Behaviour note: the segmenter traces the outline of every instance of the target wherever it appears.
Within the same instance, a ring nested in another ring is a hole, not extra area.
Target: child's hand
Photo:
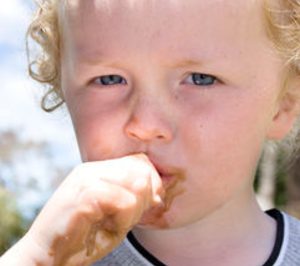
[[[47,254],[52,265],[88,265],[106,255],[122,241],[128,232],[140,219],[143,213],[148,209],[162,204],[161,198],[163,191],[161,180],[155,169],[145,155],[135,155],[118,159],[96,162],[85,163],[79,166],[69,175],[43,209],[27,234],[27,238],[34,242],[33,244],[41,249],[42,253]]]

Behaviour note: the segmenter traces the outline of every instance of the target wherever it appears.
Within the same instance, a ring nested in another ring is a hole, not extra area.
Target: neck
[[[271,253],[274,244],[276,232],[276,222],[260,210],[253,193],[251,193],[251,200],[246,200],[247,204],[242,201],[238,201],[238,204],[229,203],[196,223],[180,228],[164,230],[147,230],[139,228],[134,229],[133,232],[138,241],[151,253],[167,265],[212,265],[216,266],[221,265],[228,265],[232,266],[237,265],[262,265],[267,259]]]

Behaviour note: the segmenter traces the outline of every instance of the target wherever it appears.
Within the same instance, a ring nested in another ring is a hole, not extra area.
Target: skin
[[[63,71],[63,85],[64,97],[72,117],[83,161],[95,161],[119,157],[138,152],[146,153],[152,162],[158,162],[165,167],[178,169],[185,174],[186,181],[183,185],[186,191],[167,214],[172,226],[180,226],[195,222],[218,208],[233,197],[252,193],[251,182],[261,149],[276,109],[276,103],[279,86],[278,76],[273,73],[280,73],[281,63],[269,50],[271,45],[268,41],[262,29],[262,21],[257,19],[258,7],[253,4],[242,10],[243,0],[230,5],[213,1],[191,1],[187,3],[167,1],[163,4],[156,1],[139,5],[135,1],[120,3],[116,1],[109,1],[110,12],[103,12],[103,8],[97,0],[90,3],[79,1],[77,8],[71,8],[65,29]],[[222,80],[211,86],[195,86],[187,81],[189,73],[210,73],[217,76]],[[127,83],[108,87],[96,83],[95,78],[111,74],[117,74],[125,78]],[[188,60],[199,61],[197,65],[173,67]],[[201,25],[201,36],[199,36],[199,25]],[[234,27],[241,20],[240,27]],[[246,23],[252,17],[251,22]]]
[[[93,231],[99,221],[107,220],[111,208],[116,214],[111,224],[120,224],[129,217],[131,222],[117,234],[116,239],[108,237],[109,249],[100,247],[93,258],[100,258],[122,241],[128,230],[135,226],[134,233],[140,242],[151,252],[168,265],[262,265],[272,250],[276,230],[274,221],[262,212],[256,202],[252,186],[255,171],[264,141],[268,139],[282,139],[290,129],[295,118],[293,103],[279,97],[281,80],[282,64],[266,35],[263,23],[261,1],[236,0],[232,2],[215,0],[161,1],[116,1],[83,1],[69,0],[60,10],[63,39],[62,62],[62,91],[73,121],[84,166],[69,176],[34,224],[29,234],[43,251],[54,249],[53,254],[57,253],[58,227],[49,231],[46,238],[41,236],[45,229],[45,221],[56,217],[60,213],[64,213],[61,236],[72,236],[74,229],[82,223],[83,209],[96,201],[100,210],[89,209],[86,227]],[[63,258],[73,266],[79,261],[86,265],[83,253],[86,247],[79,247],[75,257],[68,251],[75,245],[70,242],[64,246],[66,254]],[[86,189],[97,188],[92,197],[88,197],[75,208],[71,203],[74,199],[73,192],[77,187]],[[216,81],[209,85],[202,86],[194,84],[191,76],[194,72],[216,76]],[[119,75],[121,82],[109,86],[102,84],[100,78],[106,75]],[[119,190],[125,189],[130,194],[108,201],[115,193],[116,187],[110,184],[117,185]],[[133,165],[123,158],[135,158],[136,154],[144,158]],[[100,233],[112,227],[110,223],[102,223],[97,229]],[[83,241],[89,239],[86,232],[80,232],[78,237]],[[132,185],[138,180],[143,184],[137,188]],[[149,171],[141,172],[132,170],[145,168]],[[54,255],[58,264],[64,260]],[[125,202],[122,208],[116,207]],[[130,197],[135,199],[133,204]]]
[[[110,0],[110,13],[103,12],[103,8],[96,0],[89,4],[79,0],[78,8],[72,8],[65,28],[63,76],[64,96],[73,120],[83,161],[94,161],[121,157],[132,153],[143,152],[153,161],[169,168],[177,168],[184,172],[186,180],[183,185],[186,191],[167,214],[172,226],[180,226],[192,223],[208,215],[235,197],[251,198],[252,188],[252,178],[263,143],[269,132],[278,109],[277,99],[280,81],[281,61],[270,51],[271,46],[263,30],[262,19],[257,15],[259,6],[253,2],[244,8],[244,0],[230,5],[216,1],[191,1],[187,3],[166,1],[164,4],[153,1],[151,5],[144,1],[143,5],[126,1],[121,4]],[[188,76],[192,72],[214,74],[222,80],[211,86],[197,86],[189,83]],[[125,78],[128,84],[119,84],[108,87],[96,83],[94,78],[110,74],[117,74]],[[173,66],[187,60],[198,61],[202,64],[177,67]],[[199,36],[199,25],[201,25],[201,36]],[[78,17],[87,17],[80,21]]]
[[[142,214],[149,209],[164,210],[164,205],[161,198],[165,195],[161,188],[161,181],[155,169],[144,154],[137,154],[114,160],[109,160],[85,163],[76,167],[63,182],[40,213],[27,234],[10,250],[0,259],[0,265],[52,265],[57,266],[64,265],[68,266],[89,265],[103,257],[122,241],[128,232],[140,219]]]
[[[69,1],[75,5],[67,11],[68,18],[64,21],[64,41],[63,80],[64,96],[73,120],[83,160],[90,161],[121,157],[134,152],[144,152],[152,162],[160,162],[163,166],[183,173],[185,181],[180,184],[184,192],[177,197],[164,217],[169,227],[180,229],[165,232],[136,230],[136,234],[144,245],[168,263],[176,250],[184,250],[192,245],[179,246],[169,245],[181,234],[195,243],[195,232],[200,232],[202,242],[192,246],[204,246],[212,235],[219,235],[219,239],[211,244],[215,251],[224,240],[231,246],[247,232],[255,236],[265,232],[267,241],[262,241],[263,253],[251,248],[249,253],[259,254],[258,261],[266,258],[271,249],[274,235],[274,223],[259,210],[256,204],[252,187],[253,176],[265,138],[281,138],[289,128],[292,120],[278,100],[282,65],[264,31],[261,1],[251,1],[247,4],[241,0],[230,3],[215,1],[185,1],[121,1],[110,1],[107,6],[101,1]],[[190,80],[190,73],[202,73],[214,75],[219,79],[211,86],[196,86]],[[97,77],[112,74],[121,76],[126,81],[109,87],[99,84]],[[244,223],[237,225],[236,234],[232,234],[232,225],[237,223],[228,215],[235,212]],[[255,239],[251,238],[241,244],[245,250]],[[258,220],[262,226],[254,232],[253,227]],[[189,256],[198,259],[199,250]],[[222,232],[216,231],[216,224]]]

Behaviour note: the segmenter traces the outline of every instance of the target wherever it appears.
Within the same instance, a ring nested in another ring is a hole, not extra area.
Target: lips
[[[163,205],[156,209],[150,209],[148,214],[143,221],[147,225],[147,220],[150,221],[150,225],[154,221],[161,221],[159,222],[165,221],[161,225],[166,226],[166,222],[164,219],[164,214],[168,212],[171,208],[175,199],[180,195],[184,193],[186,189],[184,185],[184,182],[186,178],[186,175],[183,169],[176,167],[171,167],[164,164],[158,163],[152,160],[148,157],[153,165],[156,169],[161,179],[164,192],[162,199]],[[152,222],[151,216],[153,220]]]
[[[156,169],[158,173],[161,178],[163,185],[164,188],[166,189],[171,186],[172,186],[175,181],[180,177],[180,173],[179,169],[174,168],[176,167],[163,166],[157,163],[150,160]]]
[[[173,175],[175,173],[175,169],[172,167],[167,166],[157,162],[156,161],[151,159],[152,158],[149,158],[151,162],[156,169],[159,174],[162,175],[168,176],[169,175]]]
[[[152,162],[152,163],[156,169],[160,176],[170,176],[174,174],[174,171],[172,171],[166,167],[164,167],[160,165],[159,165],[156,163]]]

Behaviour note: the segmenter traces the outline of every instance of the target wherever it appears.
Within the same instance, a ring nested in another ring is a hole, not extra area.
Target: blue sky
[[[2,2],[0,12],[0,130],[4,130],[10,128],[22,129],[25,138],[30,138],[58,142],[65,142],[61,133],[63,130],[70,141],[74,143],[74,135],[71,129],[71,125],[66,109],[52,114],[47,114],[40,109],[39,102],[41,96],[42,88],[28,77],[27,71],[25,47],[25,33],[33,11],[33,7],[30,0],[11,0]]]
[[[22,179],[15,183],[19,186],[26,183],[26,176],[36,179],[38,186],[39,194],[32,191],[24,194],[22,202],[31,205],[36,204],[49,188],[52,175],[51,170],[49,166],[55,164],[59,167],[71,168],[79,162],[79,155],[74,135],[69,117],[66,110],[59,111],[52,114],[48,114],[41,110],[39,106],[39,102],[41,94],[41,87],[29,78],[27,72],[25,46],[25,33],[33,11],[32,0],[11,0],[7,1],[2,1],[0,12],[0,131],[13,130],[19,133],[24,140],[41,141],[49,143],[50,149],[54,156],[52,162],[45,162],[45,158],[31,158],[28,153],[28,160],[24,162],[16,163],[14,170],[22,175]]]

